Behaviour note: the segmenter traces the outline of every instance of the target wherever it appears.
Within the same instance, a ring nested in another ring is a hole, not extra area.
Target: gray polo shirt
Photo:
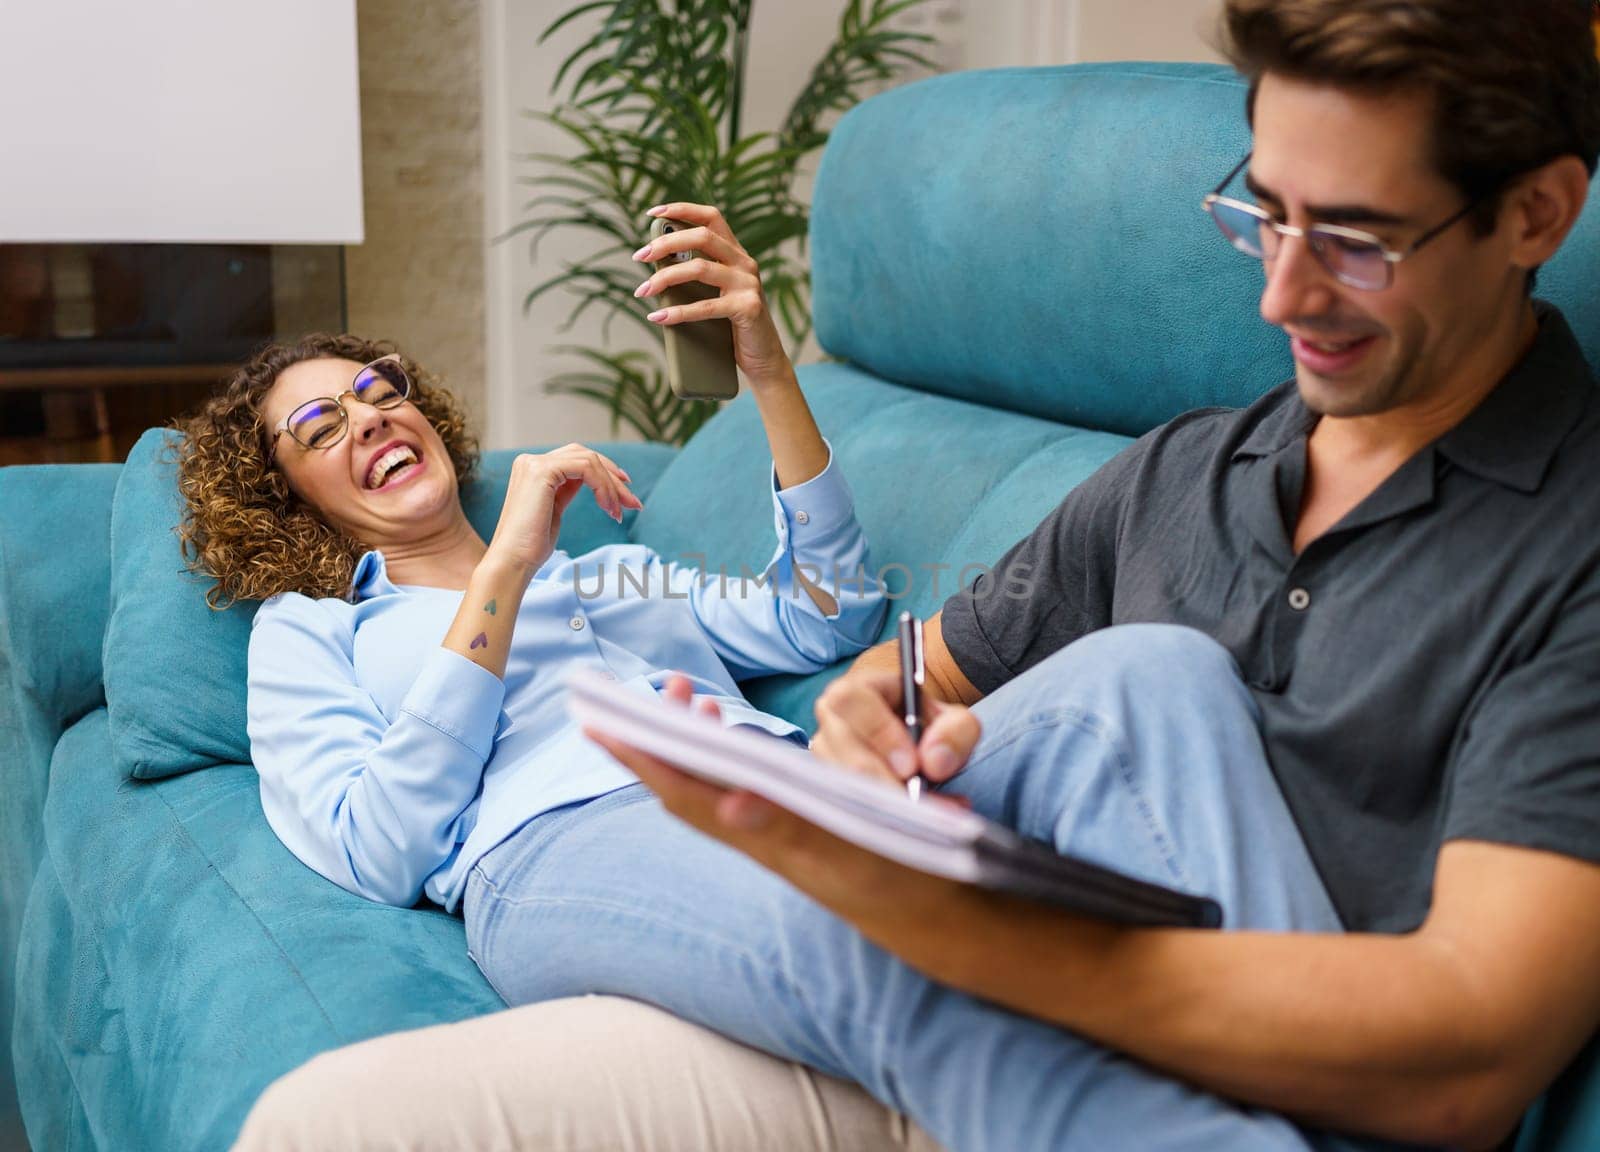
[[[1348,930],[1401,932],[1425,918],[1440,843],[1459,838],[1521,845],[1600,862],[1600,391],[1567,324],[1555,309],[1539,304],[1540,332],[1528,355],[1464,421],[1410,459],[1333,528],[1295,557],[1291,541],[1305,477],[1307,434],[1317,420],[1288,382],[1245,410],[1209,409],[1188,413],[1146,435],[1078,487],[986,577],[944,604],[942,633],[963,673],[986,694],[1088,631],[1125,622],[1164,622],[1193,626],[1231,651],[1260,706],[1267,758],[1313,858]],[[1001,594],[1008,571],[1034,581],[1027,599]]]

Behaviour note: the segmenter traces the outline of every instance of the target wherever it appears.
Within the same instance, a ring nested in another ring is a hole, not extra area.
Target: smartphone
[[[727,400],[737,396],[739,388],[734,354],[732,323],[724,317],[671,325],[663,328],[668,383],[674,394],[682,398]],[[669,287],[659,294],[662,307],[680,306],[720,296],[720,289],[698,281]],[[652,241],[675,231],[691,229],[693,225],[659,216],[653,221],[650,233]],[[690,250],[667,255],[665,260],[654,262],[654,270],[660,271],[676,263],[696,258],[697,252]]]

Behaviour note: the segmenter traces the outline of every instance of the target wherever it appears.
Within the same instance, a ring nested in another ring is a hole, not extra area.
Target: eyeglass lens
[[[296,410],[289,423],[289,431],[296,440],[310,448],[328,448],[341,438],[346,427],[346,412],[334,399],[324,398],[312,401]],[[359,402],[380,408],[391,408],[403,402],[409,395],[411,381],[397,360],[385,359],[366,366],[356,377],[351,390]]]
[[[1307,242],[1313,254],[1327,270],[1344,283],[1361,288],[1382,288],[1388,283],[1389,270],[1381,246],[1372,242],[1323,231],[1314,226],[1307,233]],[[1281,235],[1259,216],[1225,200],[1212,201],[1211,214],[1218,228],[1233,247],[1250,256],[1270,261],[1276,257],[1282,239]]]

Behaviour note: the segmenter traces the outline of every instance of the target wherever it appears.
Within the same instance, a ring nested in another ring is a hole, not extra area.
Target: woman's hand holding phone
[[[792,378],[792,367],[767,305],[757,262],[747,254],[716,207],[676,201],[650,209],[648,215],[680,226],[654,237],[632,257],[637,261],[654,263],[658,268],[635,292],[636,297],[658,296],[671,287],[699,283],[718,289],[717,295],[687,303],[672,303],[649,314],[650,321],[668,327],[709,319],[724,319],[732,323],[734,360],[754,387]],[[694,253],[690,260],[673,260],[679,253]]]
[[[664,307],[650,313],[649,320],[665,327],[669,379],[676,395],[730,398],[737,393],[737,378],[728,362],[729,356],[746,375],[769,442],[779,487],[790,488],[814,478],[826,468],[830,457],[768,308],[757,263],[746,253],[717,208],[693,203],[673,202],[649,209],[655,221],[650,242],[633,254],[636,261],[654,263],[655,271],[636,291],[636,296],[669,294]],[[838,610],[832,596],[802,579],[810,596],[826,614]]]

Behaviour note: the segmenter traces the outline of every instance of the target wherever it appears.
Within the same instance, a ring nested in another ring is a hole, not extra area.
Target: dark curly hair
[[[216,580],[205,596],[212,609],[223,610],[239,600],[259,600],[288,590],[319,598],[349,596],[355,565],[367,547],[330,526],[292,492],[283,473],[268,461],[268,435],[258,407],[281,373],[294,364],[314,359],[343,359],[363,364],[398,351],[392,343],[316,332],[292,343],[267,344],[237,370],[226,385],[194,414],[173,423],[182,436],[177,451],[178,482],[186,510],[177,530],[188,569]],[[449,453],[459,486],[476,474],[480,451],[457,400],[431,374],[402,355],[401,362],[414,383],[409,399],[434,426]]]

